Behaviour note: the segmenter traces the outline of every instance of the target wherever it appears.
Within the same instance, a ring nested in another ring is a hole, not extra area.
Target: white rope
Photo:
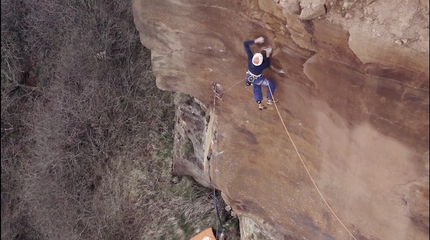
[[[269,84],[268,88],[272,96],[273,101],[279,117],[284,128],[301,162],[305,169],[315,188],[325,204],[338,221],[354,240],[357,240],[344,224],[330,206],[324,197],[313,178],[309,171],[300,154],[283,120],[276,103],[275,98],[274,100],[272,89],[271,91],[270,86]],[[223,96],[232,88],[245,79],[241,79],[233,84],[225,91],[221,94],[219,94],[216,90],[217,84],[213,82],[214,98],[214,111],[216,112],[216,105],[215,103],[217,97],[221,100],[222,100]],[[210,176],[210,171],[209,174]]]
[[[317,191],[326,205],[338,221],[354,240],[356,240],[356,239],[343,223],[330,206],[322,194],[314,180],[309,171],[300,154],[288,130],[282,118],[278,108],[271,89],[269,84],[268,88],[272,96],[273,102],[283,126],[286,131],[291,142],[304,167],[306,171]]]

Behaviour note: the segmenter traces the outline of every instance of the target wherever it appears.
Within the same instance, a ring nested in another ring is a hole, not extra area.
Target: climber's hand
[[[270,47],[269,46],[266,50],[266,57],[270,57],[270,54],[272,54],[272,48]]]
[[[254,40],[254,43],[261,43],[259,44],[264,43],[264,36],[263,38],[262,36]]]
[[[272,48],[270,47],[269,47],[265,49],[266,53],[266,57],[269,58],[272,52]]]

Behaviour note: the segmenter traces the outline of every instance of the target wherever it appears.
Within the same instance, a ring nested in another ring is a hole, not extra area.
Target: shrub
[[[130,1],[105,1],[35,0],[19,1],[3,0],[1,4],[1,55],[1,169],[2,239],[185,239],[201,227],[211,225],[214,219],[206,216],[214,213],[210,192],[186,177],[176,185],[171,182],[171,161],[174,108],[172,93],[162,91],[156,88],[150,65],[150,51],[142,46],[133,22]]]

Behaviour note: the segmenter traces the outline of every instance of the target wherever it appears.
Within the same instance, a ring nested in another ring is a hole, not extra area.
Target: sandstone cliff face
[[[135,22],[143,45],[152,50],[152,66],[159,88],[191,95],[197,99],[205,114],[186,107],[178,115],[177,157],[174,165],[178,173],[192,175],[202,184],[208,186],[210,173],[213,185],[222,192],[225,200],[240,217],[242,239],[252,239],[254,232],[271,239],[429,239],[429,119],[428,1],[338,1],[208,0],[133,0]],[[283,126],[275,106],[259,111],[253,100],[252,89],[243,83],[233,85],[244,78],[247,63],[242,41],[265,35],[266,42],[262,45],[255,45],[253,51],[268,45],[273,46],[272,68],[264,71],[265,75],[276,82],[277,108],[308,170],[324,199],[320,195],[302,163]],[[178,153],[178,146],[183,146],[184,140],[193,143],[194,156]],[[226,91],[221,100],[213,96],[212,82],[218,83],[218,91]],[[211,151],[211,161],[205,160]],[[188,102],[189,107],[197,102]]]

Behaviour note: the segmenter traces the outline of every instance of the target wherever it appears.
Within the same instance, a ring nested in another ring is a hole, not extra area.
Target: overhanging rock
[[[429,150],[429,119],[428,3],[417,1],[401,1],[395,4],[384,1],[356,1],[351,5],[339,1],[325,2],[326,14],[310,20],[300,20],[300,11],[287,11],[285,1],[261,0],[253,1],[133,0],[133,7],[136,26],[140,33],[142,44],[152,50],[153,71],[157,78],[157,86],[161,89],[189,94],[199,100],[211,110],[211,123],[201,128],[205,137],[194,149],[200,149],[196,156],[204,156],[211,150],[210,172],[214,186],[222,192],[225,200],[248,226],[242,226],[242,237],[251,235],[248,230],[275,239],[351,239],[348,230],[357,239],[428,239],[429,235]],[[260,112],[253,100],[252,89],[244,84],[232,85],[244,78],[247,63],[242,41],[265,35],[265,44],[273,47],[273,68],[265,70],[264,74],[276,82],[279,112],[313,180],[323,195],[323,200],[305,169],[281,122],[275,106]],[[212,81],[220,84],[227,93],[213,105]],[[207,178],[208,166],[203,165],[202,179]],[[324,201],[328,203],[340,220],[330,211]]]

